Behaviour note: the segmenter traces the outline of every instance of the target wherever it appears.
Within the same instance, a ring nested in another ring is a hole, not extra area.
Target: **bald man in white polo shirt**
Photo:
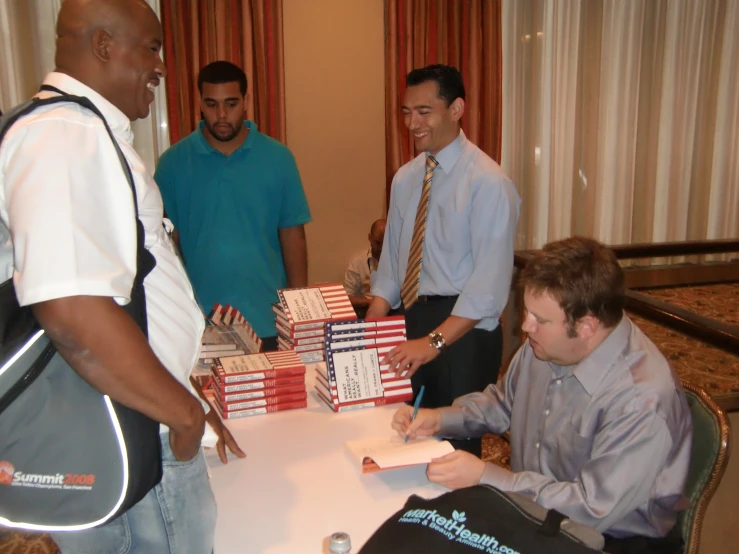
[[[144,0],[64,0],[57,23],[56,70],[45,77],[43,97],[62,92],[87,97],[103,113],[132,172],[146,247],[157,263],[144,280],[148,320],[148,339],[122,306],[128,303],[137,269],[136,221],[130,185],[101,119],[77,104],[59,103],[42,107],[13,124],[0,147],[0,277],[13,278],[20,305],[29,305],[58,350],[84,379],[104,394],[162,424],[163,481],[123,515],[97,528],[52,534],[63,552],[176,553],[211,554],[213,546],[216,511],[201,445],[206,420],[215,428],[224,460],[223,444],[243,455],[216,415],[199,401],[188,380],[197,358],[204,323],[187,277],[162,226],[163,207],[159,190],[134,148],[130,121],[148,116],[153,90],[166,73],[161,59],[162,29],[154,13]]]

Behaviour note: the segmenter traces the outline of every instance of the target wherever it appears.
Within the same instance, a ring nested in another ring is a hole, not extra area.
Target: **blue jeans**
[[[139,502],[124,514],[104,525],[84,531],[51,533],[63,554],[209,554],[213,551],[216,517],[216,503],[210,487],[204,455],[202,450],[189,462],[178,462],[171,451],[168,434],[162,434],[163,480]]]

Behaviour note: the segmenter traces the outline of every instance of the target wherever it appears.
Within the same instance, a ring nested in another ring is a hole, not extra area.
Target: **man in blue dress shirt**
[[[499,434],[510,431],[510,471],[458,450],[431,462],[427,470],[428,479],[452,489],[483,483],[528,496],[546,509],[556,509],[573,520],[594,527],[606,535],[605,551],[611,554],[681,554],[683,542],[676,522],[678,510],[684,508],[682,495],[689,467],[692,435],[691,413],[677,377],[657,347],[624,315],[624,274],[612,251],[591,238],[575,237],[546,245],[530,259],[520,276],[526,310],[522,329],[529,336],[515,356],[504,378],[484,391],[457,398],[452,406],[435,410],[420,410],[411,424],[412,407],[406,406],[396,412],[392,426],[403,436],[479,437],[488,432]]]
[[[373,277],[372,293],[374,297],[366,315],[383,316],[392,308],[400,308],[406,314],[408,341],[388,353],[385,361],[411,378],[415,392],[425,385],[422,405],[428,407],[448,406],[456,397],[496,382],[502,354],[502,334],[498,321],[507,301],[512,274],[515,233],[520,209],[520,199],[514,186],[495,162],[465,137],[460,125],[465,105],[465,90],[461,75],[455,67],[433,65],[409,72],[403,108],[405,123],[413,137],[418,156],[399,169],[393,180],[385,240],[378,270]],[[424,190],[429,164],[434,164],[428,196]],[[417,239],[417,221],[424,226],[420,243]]]

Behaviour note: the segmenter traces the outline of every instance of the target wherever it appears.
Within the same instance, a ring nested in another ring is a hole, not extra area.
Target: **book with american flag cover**
[[[287,395],[306,392],[305,380],[303,379],[293,384],[289,384],[278,386],[233,392],[219,392],[219,400],[225,404],[232,402],[273,397],[283,397]]]
[[[222,413],[273,405],[294,402],[305,401],[307,397],[307,393],[305,389],[299,392],[283,395],[273,396],[269,396],[261,398],[244,399],[236,401],[228,402],[219,397],[215,397]]]
[[[224,398],[230,394],[236,394],[245,392],[262,391],[266,393],[271,390],[299,386],[305,387],[305,374],[301,373],[296,375],[288,375],[274,379],[258,379],[250,381],[237,381],[236,383],[226,384],[220,382],[217,375],[214,375],[211,387],[214,393]]]
[[[306,370],[305,364],[294,351],[277,351],[262,353],[216,358],[213,370],[220,384],[229,384],[244,381],[275,379],[293,375],[304,375]]]
[[[314,328],[316,323],[324,322],[356,319],[357,316],[344,288],[339,282],[298,288],[283,289],[277,290],[280,301],[280,305],[288,323],[288,328],[292,330],[298,330]]]
[[[216,408],[223,419],[231,419],[244,417],[248,417],[287,410],[298,409],[307,407],[307,399],[298,401],[279,403],[260,407],[256,407],[242,410],[232,411],[222,411],[220,406],[216,401]]]
[[[340,403],[335,390],[329,392],[328,388],[324,382],[317,380],[315,386],[317,396],[329,407],[335,412],[342,412],[373,407],[382,406],[393,403],[408,402],[413,399],[413,392],[410,386],[398,389],[393,389],[384,391],[383,396],[374,398],[369,400],[358,400]]]

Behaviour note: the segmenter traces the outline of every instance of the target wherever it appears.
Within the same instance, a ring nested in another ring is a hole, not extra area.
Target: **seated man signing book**
[[[403,436],[479,437],[488,432],[499,433],[510,431],[511,471],[485,462],[466,452],[458,451],[433,460],[427,468],[428,479],[453,489],[484,483],[528,496],[547,509],[555,509],[578,522],[594,527],[606,535],[606,553],[682,552],[682,541],[676,519],[688,470],[692,433],[690,412],[677,377],[655,345],[624,315],[624,274],[611,250],[591,239],[576,237],[548,244],[531,259],[521,273],[526,311],[522,328],[529,337],[516,354],[504,378],[482,391],[457,398],[449,408],[421,409],[411,422],[412,407],[406,406],[396,412],[391,426]]]

